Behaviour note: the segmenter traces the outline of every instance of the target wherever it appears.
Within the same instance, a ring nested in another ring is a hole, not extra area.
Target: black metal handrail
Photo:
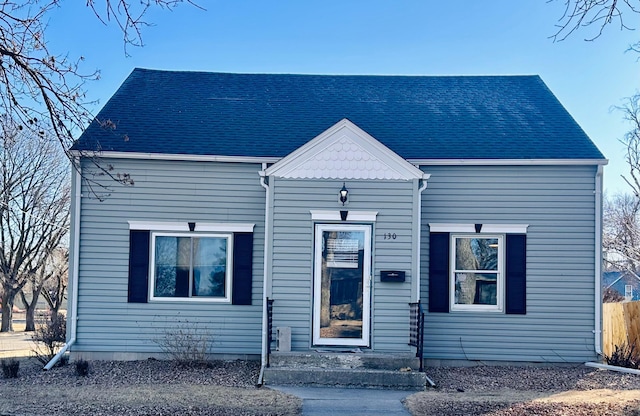
[[[423,364],[424,340],[424,318],[425,314],[420,301],[414,303],[410,303],[410,336],[409,345],[416,347],[416,357],[418,357],[420,366],[418,371],[422,372],[424,371]]]
[[[272,299],[266,298],[267,306],[267,318],[268,322],[267,327],[268,334],[267,335],[267,361],[266,365],[268,368],[270,364],[269,362],[271,351],[273,339],[273,304],[274,300]]]

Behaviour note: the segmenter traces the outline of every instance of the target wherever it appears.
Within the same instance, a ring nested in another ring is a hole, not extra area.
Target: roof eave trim
[[[283,159],[282,157],[238,156],[220,155],[201,155],[157,153],[105,151],[100,152],[71,150],[69,155],[76,157],[114,158],[131,159],[162,160],[202,161],[219,162],[254,163],[275,163]],[[609,159],[407,159],[407,162],[417,166],[490,165],[580,165],[608,165]]]
[[[248,163],[274,163],[281,159],[280,157],[229,156],[227,155],[201,155],[179,154],[146,153],[138,152],[124,152],[110,151],[98,152],[71,150],[70,155],[78,157],[113,158],[130,159],[159,160],[194,161],[223,162]]]
[[[418,166],[444,166],[467,165],[484,165],[488,166],[511,165],[604,165],[608,165],[609,159],[407,159],[408,162]]]

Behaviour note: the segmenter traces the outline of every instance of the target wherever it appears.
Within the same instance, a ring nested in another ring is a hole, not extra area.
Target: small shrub
[[[154,341],[167,356],[173,361],[182,366],[196,366],[207,365],[208,361],[208,356],[213,337],[210,329],[200,327],[197,323],[186,321],[178,321],[175,326],[164,329],[160,335]]]
[[[636,345],[634,344],[629,345],[625,343],[620,346],[616,345],[613,352],[612,352],[611,356],[605,356],[605,361],[610,365],[634,369],[640,369],[640,353],[636,349]]]
[[[18,377],[20,362],[14,358],[9,360],[2,360],[1,363],[2,370],[4,378],[16,378]]]
[[[48,363],[57,353],[66,341],[66,317],[62,314],[57,314],[46,320],[37,326],[32,338],[35,344],[34,351],[36,359],[44,364]],[[69,361],[63,358],[58,363],[58,365],[64,365]]]
[[[88,361],[81,359],[76,361],[75,362],[75,369],[76,375],[83,377],[87,376],[89,372],[89,365]]]
[[[56,366],[61,367],[65,366],[68,364],[69,360],[69,356],[68,355],[65,355],[61,356],[56,364]]]

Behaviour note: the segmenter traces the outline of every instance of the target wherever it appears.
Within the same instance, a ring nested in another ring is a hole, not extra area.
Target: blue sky
[[[231,1],[199,0],[205,11],[184,5],[172,11],[151,8],[146,20],[155,24],[143,30],[144,48],[128,48],[130,57],[125,56],[121,34],[115,25],[104,26],[82,2],[62,2],[62,6],[50,15],[48,36],[49,46],[55,53],[86,57],[83,66],[88,71],[100,69],[102,79],[87,84],[88,97],[99,101],[95,108],[100,109],[134,67],[161,69],[269,73],[441,75],[538,74],[610,161],[605,170],[605,189],[610,194],[629,190],[619,176],[628,172],[624,159],[624,147],[619,141],[629,127],[612,107],[622,104],[622,99],[640,90],[639,56],[624,51],[640,37],[640,29],[630,33],[612,25],[594,42],[585,42],[584,38],[592,36],[596,28],[579,31],[563,42],[553,42],[550,38],[563,11],[562,1],[530,0],[443,1],[425,0],[322,0],[237,0]],[[628,17],[628,24],[638,24],[636,15]]]

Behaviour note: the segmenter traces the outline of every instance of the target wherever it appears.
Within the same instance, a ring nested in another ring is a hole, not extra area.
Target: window
[[[463,311],[491,311],[522,315],[526,314],[527,258],[527,224],[480,224],[430,223],[429,244],[428,309],[431,313],[445,313]]]
[[[625,285],[625,300],[629,301],[633,299],[633,289],[632,285]]]
[[[232,244],[232,235],[206,234],[196,236],[178,233],[152,233],[152,259],[151,264],[152,288],[151,299],[191,298],[196,299],[226,301],[230,299]]]
[[[145,303],[152,301],[226,302],[235,305],[252,305],[253,291],[253,224],[239,223],[167,222],[129,221],[129,266],[127,300],[131,303]]]
[[[475,310],[502,311],[504,294],[503,236],[499,235],[488,236],[464,235],[451,235],[451,274],[450,278],[451,310]]]

